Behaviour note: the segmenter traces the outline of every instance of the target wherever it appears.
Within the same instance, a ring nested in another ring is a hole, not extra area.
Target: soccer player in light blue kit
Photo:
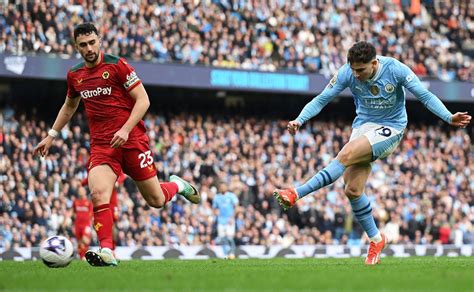
[[[212,204],[213,208],[217,209],[218,213],[217,218],[217,224],[218,240],[222,245],[225,256],[229,259],[233,259],[235,256],[235,243],[234,239],[235,233],[235,208],[239,202],[237,196],[233,193],[229,191],[225,183],[221,183],[219,187],[219,191],[214,198]]]
[[[277,189],[273,193],[282,207],[286,209],[293,206],[297,200],[336,181],[339,177],[344,176],[345,188],[345,194],[350,201],[354,214],[370,239],[369,249],[365,262],[368,266],[380,263],[380,255],[387,242],[385,235],[380,233],[373,218],[371,205],[364,191],[365,185],[371,170],[371,163],[380,158],[384,158],[391,154],[401,141],[407,122],[407,116],[405,106],[405,87],[432,112],[447,123],[464,129],[469,123],[472,117],[466,112],[459,112],[452,114],[437,97],[425,88],[415,74],[407,66],[395,59],[389,57],[377,56],[375,48],[372,44],[362,41],[353,45],[348,52],[348,63],[342,66],[323,91],[305,106],[299,116],[295,120],[288,122],[288,131],[294,135],[301,125],[319,113],[321,109],[341,93],[345,88],[349,87],[353,95],[357,114],[352,126],[353,130],[349,141],[342,149],[333,161],[304,184],[297,188]]]

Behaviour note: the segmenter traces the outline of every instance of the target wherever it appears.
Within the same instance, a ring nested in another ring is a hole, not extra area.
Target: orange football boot
[[[368,265],[375,265],[380,263],[380,259],[382,250],[387,246],[387,240],[386,236],[382,233],[381,235],[382,239],[379,243],[371,242],[370,243],[366,259],[365,260],[365,264]]]
[[[297,193],[295,189],[275,189],[273,192],[273,196],[277,199],[279,204],[281,205],[284,210],[287,210],[293,206],[294,206],[295,202],[297,201],[298,197]]]

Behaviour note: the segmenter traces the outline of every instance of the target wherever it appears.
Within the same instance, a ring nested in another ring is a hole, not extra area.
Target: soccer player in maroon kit
[[[47,155],[53,141],[76,111],[81,99],[83,100],[91,136],[91,155],[88,170],[88,182],[94,208],[94,228],[97,233],[101,248],[97,251],[87,251],[85,257],[92,266],[116,266],[117,262],[112,251],[113,246],[112,233],[113,218],[110,209],[110,199],[116,180],[123,172],[133,179],[146,202],[152,207],[161,208],[178,193],[193,203],[199,203],[201,199],[199,192],[194,186],[177,176],[172,175],[169,182],[163,183],[159,182],[152,152],[149,146],[149,139],[142,119],[150,105],[149,97],[135,70],[123,58],[103,53],[100,49],[100,40],[96,27],[89,22],[77,26],[74,30],[74,39],[77,50],[85,61],[71,68],[67,75],[68,92],[65,102],[48,134],[34,149],[34,154]]]
[[[81,259],[84,259],[86,251],[88,250],[91,239],[91,229],[93,213],[93,206],[91,201],[87,199],[87,193],[85,187],[80,187],[78,191],[78,198],[75,199],[73,205],[74,214],[75,218],[74,222],[75,226],[74,230],[75,236],[77,240],[78,246],[78,252]]]

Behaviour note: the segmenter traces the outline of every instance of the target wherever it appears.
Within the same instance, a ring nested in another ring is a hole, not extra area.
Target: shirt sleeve
[[[323,108],[343,91],[348,85],[347,69],[348,65],[346,64],[337,72],[329,82],[323,91],[318,95],[311,100],[303,109],[299,115],[296,119],[301,125],[310,119],[316,116]]]
[[[406,88],[433,113],[439,117],[439,118],[448,123],[451,123],[452,114],[446,107],[439,98],[424,87],[420,80],[416,75],[409,67],[402,63],[398,61],[397,72],[396,72],[398,81]]]
[[[135,69],[122,58],[120,58],[118,64],[117,62],[118,70],[118,77],[119,81],[128,92],[130,91],[141,83],[141,81],[136,72]]]
[[[73,83],[74,85],[74,78],[73,80],[71,71],[68,71],[67,76],[67,97],[71,98],[75,98],[79,96],[79,94],[75,89]]]

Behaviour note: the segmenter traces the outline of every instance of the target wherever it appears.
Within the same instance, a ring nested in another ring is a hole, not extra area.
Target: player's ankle
[[[380,232],[378,232],[375,236],[370,238],[370,241],[373,242],[378,243],[382,241],[382,237]]]

